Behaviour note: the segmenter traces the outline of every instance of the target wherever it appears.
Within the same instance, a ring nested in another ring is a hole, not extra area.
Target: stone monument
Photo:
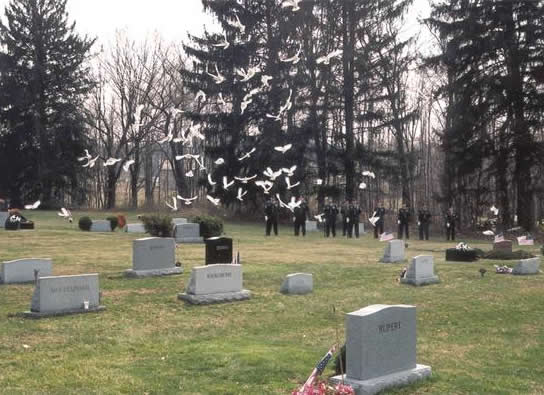
[[[129,277],[138,277],[155,276],[179,274],[182,273],[182,267],[175,267],[175,243],[173,238],[150,237],[133,240],[133,256],[132,260],[133,268],[125,271],[125,275]]]
[[[531,275],[538,274],[540,271],[539,266],[540,268],[540,260],[539,256],[534,258],[520,260],[514,267],[511,274],[518,275]]]
[[[144,224],[140,223],[134,223],[132,224],[127,224],[125,228],[125,231],[128,233],[146,233],[145,229]]]
[[[110,220],[93,220],[92,223],[90,231],[93,232],[112,232]]]
[[[224,237],[213,237],[205,240],[206,247],[205,252],[205,265],[214,264],[228,264],[232,263],[233,259],[233,247],[232,238]]]
[[[512,241],[510,240],[502,240],[504,241],[494,242],[493,245],[493,250],[496,251],[503,251],[511,253],[512,251]]]
[[[405,241],[396,239],[389,241],[385,248],[384,255],[381,261],[383,263],[394,263],[401,262],[405,260]]]
[[[312,221],[306,220],[305,224],[306,230],[306,232],[314,232],[318,231],[317,222],[318,221]]]
[[[427,377],[431,376],[431,366],[416,364],[416,306],[402,305],[371,305],[346,315],[346,373],[343,377],[345,383],[353,387],[357,394],[375,394],[388,388],[408,384]],[[330,380],[334,383],[341,382],[343,376],[335,376]]]
[[[26,259],[21,259],[3,262],[0,267],[0,283],[8,284],[11,283],[23,283],[35,281],[35,271],[38,271],[38,276],[43,277],[52,275],[52,258],[28,258]]]
[[[190,279],[185,292],[178,295],[178,298],[192,304],[208,304],[243,300],[251,298],[250,291],[243,289],[242,266],[233,264],[216,264],[205,266],[193,267]]]
[[[292,274],[288,274],[281,285],[280,292],[286,294],[301,294],[299,295],[310,293],[313,291],[313,275],[308,273],[294,273]]]
[[[401,283],[410,284],[417,286],[424,285],[439,283],[440,281],[438,277],[434,273],[434,265],[433,256],[424,255],[420,255],[413,258],[411,263],[408,268],[404,277],[400,279]]]
[[[180,224],[174,224],[174,237],[176,243],[202,243],[203,239],[200,235],[200,224],[192,223],[184,223]]]

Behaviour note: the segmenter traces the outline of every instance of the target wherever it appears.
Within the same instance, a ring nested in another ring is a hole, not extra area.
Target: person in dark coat
[[[301,201],[300,205],[294,208],[294,232],[295,236],[299,236],[300,230],[302,230],[302,236],[305,236],[306,232],[306,228],[305,225],[306,221],[309,216],[309,208],[303,196],[298,200]]]
[[[278,202],[273,198],[269,198],[265,204],[265,208],[264,209],[265,213],[266,229],[266,236],[270,236],[271,230],[273,227],[274,233],[277,237],[278,233],[278,226],[279,206]]]
[[[419,238],[421,240],[429,240],[429,229],[432,215],[431,215],[430,211],[425,208],[424,208],[420,210],[419,209],[418,216]]]
[[[362,211],[358,205],[351,202],[348,209],[348,237],[351,238],[355,232],[355,238],[359,238],[359,221],[360,215]]]
[[[451,239],[453,242],[455,239],[455,230],[456,226],[457,216],[454,211],[453,207],[450,207],[447,211],[445,215],[445,222],[447,238],[448,242]]]
[[[384,231],[384,229],[385,215],[386,211],[381,202],[378,202],[377,208],[375,210],[373,214],[373,217],[377,217],[378,219],[375,224],[374,229],[374,236],[377,240]]]
[[[339,211],[336,203],[330,201],[327,197],[324,208],[325,224],[325,237],[329,237],[332,232],[332,237],[336,237],[336,219]]]
[[[398,215],[398,239],[402,239],[405,232],[406,235],[406,239],[409,239],[409,231],[410,213],[409,209],[404,204],[403,207],[399,210]]]
[[[349,215],[348,210],[349,212],[349,206],[350,202],[346,201],[344,201],[340,208],[340,212],[342,220],[342,236],[344,236],[348,235],[349,221]]]

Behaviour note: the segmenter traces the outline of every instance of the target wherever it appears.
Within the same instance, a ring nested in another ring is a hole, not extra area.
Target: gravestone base
[[[175,238],[176,244],[187,243],[203,243],[204,241],[203,237],[185,237],[181,238]]]
[[[239,301],[250,299],[252,293],[248,290],[243,289],[240,291],[234,292],[207,294],[196,295],[187,293],[182,293],[178,294],[178,299],[183,300],[188,303],[198,305],[205,305],[210,304],[230,302]]]
[[[154,269],[146,270],[137,270],[129,269],[124,271],[125,277],[136,278],[156,276],[161,276],[183,274],[183,267],[175,267],[173,268]]]
[[[410,384],[414,382],[422,380],[431,376],[431,367],[429,366],[417,364],[415,368],[402,371],[366,380],[359,380],[347,378],[346,375],[341,376],[341,375],[330,377],[330,381],[334,386],[342,382],[342,376],[344,379],[344,384],[350,385],[354,390],[356,395],[370,395],[375,394],[388,388],[402,386]]]
[[[38,319],[50,317],[55,317],[68,315],[88,313],[99,312],[105,310],[105,306],[97,306],[97,307],[86,309],[83,308],[79,309],[69,310],[57,312],[39,312],[27,311],[22,313],[23,318]]]
[[[402,278],[401,277],[400,282],[404,284],[408,284],[416,286],[421,286],[433,284],[440,283],[439,277],[435,275],[435,276],[423,278]]]

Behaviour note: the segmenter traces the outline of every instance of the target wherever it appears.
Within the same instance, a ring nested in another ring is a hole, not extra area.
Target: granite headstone
[[[8,217],[9,217],[9,213],[5,211],[0,211],[0,228],[4,228],[5,227],[5,223]]]
[[[184,223],[180,224],[174,224],[174,236],[176,243],[202,243],[203,239],[200,235],[200,224],[192,223]]]
[[[499,251],[512,252],[512,241],[510,240],[502,240],[504,241],[494,242],[493,245],[493,250],[495,251]]]
[[[93,232],[112,232],[110,220],[93,220],[92,223],[90,231]]]
[[[384,255],[381,261],[383,263],[392,263],[401,262],[405,260],[405,243],[403,240],[399,240],[395,239],[396,240],[389,240],[385,248]]]
[[[129,233],[146,233],[145,229],[144,224],[138,223],[134,223],[132,224],[127,224],[125,228],[125,231]]]
[[[51,258],[28,258],[26,259],[21,259],[3,262],[0,267],[0,283],[8,284],[11,283],[23,283],[35,281],[35,269],[40,277],[52,276],[52,262]]]
[[[175,267],[175,243],[173,238],[150,237],[133,240],[133,250],[132,269],[126,270],[125,275],[129,277],[138,277],[155,276],[179,274],[182,273],[182,267]]]
[[[228,264],[232,263],[233,259],[233,245],[232,238],[224,237],[213,237],[205,240],[206,247],[205,252],[205,265],[216,264]]]
[[[410,284],[418,286],[438,283],[440,282],[439,278],[434,273],[434,265],[433,256],[427,255],[420,255],[413,258],[406,272],[405,276],[400,279],[401,283]]]
[[[314,232],[318,231],[317,222],[318,221],[310,221],[308,220],[305,222],[306,232]]]
[[[540,260],[539,256],[534,258],[520,260],[514,267],[511,274],[518,275],[529,275],[538,274],[540,271]]]
[[[308,273],[294,273],[292,274],[288,274],[281,285],[280,292],[286,294],[298,294],[300,295],[310,293],[313,291],[313,275]]]

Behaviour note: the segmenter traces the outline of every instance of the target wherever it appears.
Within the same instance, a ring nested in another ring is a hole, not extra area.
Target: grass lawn
[[[432,365],[433,377],[427,381],[388,393],[471,394],[544,394],[544,275],[532,276],[496,275],[491,261],[483,260],[476,263],[444,263],[444,249],[454,244],[437,239],[426,242],[410,240],[407,257],[432,253],[441,283],[419,288],[399,284],[396,280],[403,264],[377,264],[385,245],[376,241],[368,234],[359,239],[324,239],[321,233],[311,233],[305,238],[294,238],[291,228],[280,227],[280,237],[264,238],[264,224],[226,224],[225,231],[240,251],[244,274],[244,287],[252,292],[252,300],[236,303],[205,306],[191,306],[177,300],[177,294],[185,288],[192,266],[204,264],[204,245],[180,245],[176,253],[184,268],[183,275],[160,278],[124,279],[121,272],[131,267],[132,240],[143,235],[116,232],[111,234],[81,232],[52,212],[37,211],[25,214],[37,224],[36,231],[0,232],[0,261],[29,257],[52,257],[54,275],[98,272],[106,312],[29,320],[12,315],[29,309],[33,285],[0,285],[0,393],[66,393],[287,394],[306,379],[316,363],[334,342],[344,342],[344,312],[350,312],[372,304],[411,304],[417,306],[418,344],[418,363]],[[314,274],[314,293],[304,296],[286,296],[278,292],[284,275],[294,272],[309,272]],[[472,246],[489,250],[492,244],[465,240]],[[107,213],[90,213],[96,219],[106,218]],[[482,266],[488,271],[483,279],[478,271]],[[536,254],[539,247],[522,247]],[[333,375],[331,363],[324,375]],[[135,214],[128,217],[135,223]]]

